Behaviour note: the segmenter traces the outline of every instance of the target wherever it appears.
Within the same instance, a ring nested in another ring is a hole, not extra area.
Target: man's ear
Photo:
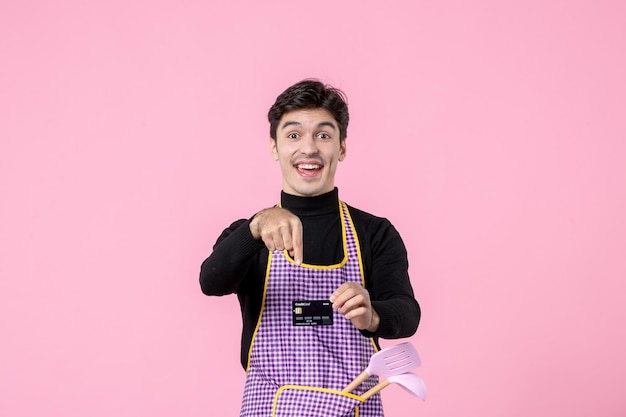
[[[270,147],[272,158],[276,161],[278,161],[279,157],[278,159],[277,142],[277,140],[270,137]]]
[[[338,159],[339,161],[343,161],[345,159],[347,151],[346,144],[346,138],[343,138],[345,139],[341,141],[340,146],[340,154]]]

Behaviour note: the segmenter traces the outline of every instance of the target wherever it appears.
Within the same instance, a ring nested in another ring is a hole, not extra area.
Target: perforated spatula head
[[[421,361],[417,352],[411,343],[405,342],[380,350],[371,357],[367,368],[348,385],[344,388],[343,392],[351,392],[371,375],[377,375],[382,379],[412,370],[421,365]]]
[[[413,370],[421,365],[421,361],[419,356],[412,344],[408,342],[404,342],[381,350],[373,355],[370,359],[369,366],[364,370],[369,375],[376,375],[381,378],[386,378]]]

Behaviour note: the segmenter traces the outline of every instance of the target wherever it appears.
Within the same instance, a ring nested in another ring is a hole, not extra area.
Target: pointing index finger
[[[303,258],[303,252],[302,225],[299,220],[296,225],[292,228],[292,233],[293,255],[296,265],[301,265]]]

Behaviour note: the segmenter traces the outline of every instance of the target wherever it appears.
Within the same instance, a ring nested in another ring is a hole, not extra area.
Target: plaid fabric
[[[266,287],[266,296],[260,324],[252,344],[251,356],[240,416],[270,417],[275,395],[280,386],[291,385],[321,388],[340,391],[365,369],[374,350],[371,339],[365,338],[347,319],[334,310],[334,324],[330,326],[293,326],[291,309],[293,300],[328,300],[333,291],[345,282],[362,283],[358,250],[347,207],[341,202],[342,222],[345,229],[344,251],[347,255],[347,261],[341,265],[319,268],[309,265],[297,266],[289,261],[281,251],[274,252],[271,257]],[[380,395],[376,395],[359,407],[359,417],[383,417]],[[306,395],[296,404],[281,405],[281,415],[299,417],[318,414],[301,414],[302,401],[309,401]],[[378,382],[376,377],[370,377],[352,393],[360,395]],[[337,408],[343,409],[346,397],[339,395],[325,395],[326,402],[338,401]],[[326,417],[342,417],[345,411],[337,414],[322,414]]]

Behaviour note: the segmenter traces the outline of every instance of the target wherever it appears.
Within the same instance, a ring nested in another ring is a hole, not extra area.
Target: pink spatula
[[[408,372],[402,374],[390,376],[366,392],[361,396],[366,399],[366,400],[392,383],[394,383],[398,385],[406,391],[424,401],[426,398],[426,388],[422,379],[414,373]]]
[[[382,349],[371,357],[367,368],[359,375],[347,386],[343,390],[343,392],[351,392],[371,375],[377,375],[381,379],[407,372],[419,366],[421,361],[417,352],[411,343],[405,342],[388,348]]]

